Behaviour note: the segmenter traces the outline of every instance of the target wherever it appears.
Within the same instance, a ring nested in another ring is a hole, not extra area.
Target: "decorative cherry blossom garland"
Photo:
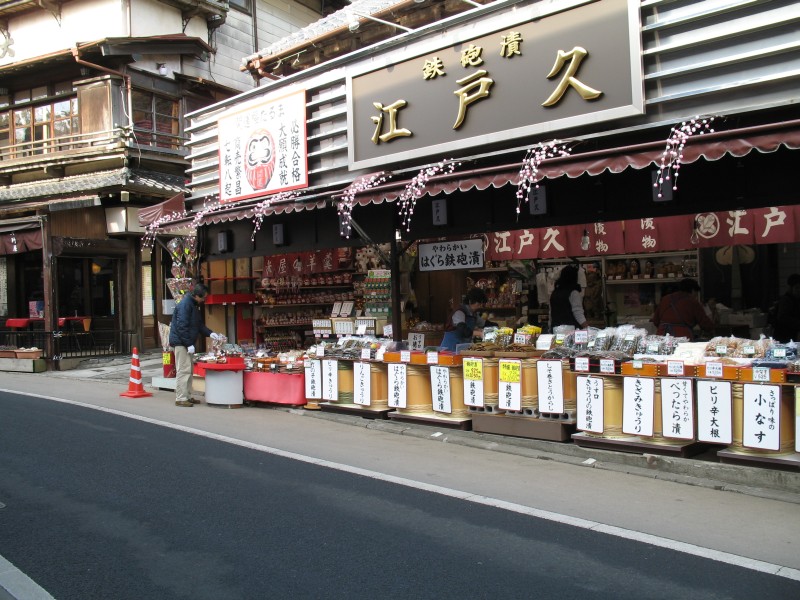
[[[520,214],[522,202],[527,202],[530,191],[532,187],[539,188],[538,177],[539,167],[544,160],[551,158],[571,156],[571,151],[564,142],[557,140],[541,143],[529,150],[522,162],[522,166],[519,173],[519,180],[516,193],[517,201],[516,213]]]
[[[666,148],[662,154],[654,188],[658,188],[658,198],[662,198],[662,190],[664,183],[671,180],[673,191],[677,191],[677,181],[683,158],[683,152],[686,142],[694,135],[700,135],[714,132],[712,125],[715,117],[704,118],[696,117],[687,122],[682,122],[680,126],[673,127],[666,143]]]
[[[398,198],[399,206],[399,213],[406,231],[410,231],[410,226],[417,200],[422,197],[428,182],[433,176],[442,174],[447,175],[451,174],[462,164],[451,159],[447,159],[436,164],[425,167],[408,183]]]
[[[343,191],[337,203],[337,210],[340,220],[344,221],[346,225],[345,237],[349,239],[351,231],[351,216],[355,201],[356,195],[381,184],[385,182],[389,179],[390,175],[383,171],[366,178],[361,177],[357,179]]]
[[[151,249],[155,242],[155,237],[159,232],[160,228],[174,222],[182,220],[190,216],[190,212],[185,211],[175,211],[158,218],[146,226],[146,231],[142,241],[142,250]],[[203,208],[196,212],[192,220],[186,227],[196,230],[205,216],[219,210],[226,205],[219,202],[217,194],[206,198]]]
[[[254,229],[251,237],[251,241],[255,240],[255,236],[260,229],[265,218],[274,204],[284,202],[299,197],[301,193],[294,191],[290,192],[281,192],[267,198],[260,202],[255,206],[253,215]]]

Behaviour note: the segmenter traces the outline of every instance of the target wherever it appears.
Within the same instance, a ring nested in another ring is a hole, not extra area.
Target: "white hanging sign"
[[[405,364],[393,363],[388,364],[388,405],[393,408],[406,408],[407,402],[407,369]]]
[[[321,381],[321,360],[307,360],[305,363],[305,397],[308,399],[321,399],[322,390]]]
[[[423,333],[410,333],[408,343],[410,350],[415,351],[422,351],[424,348],[424,337],[425,337]]]
[[[654,429],[654,386],[655,380],[651,378],[633,377],[625,377],[623,393],[623,433],[640,436],[652,437]]]
[[[453,241],[426,243],[420,243],[418,247],[419,267],[420,271],[450,270],[457,269],[479,269],[484,267],[484,243],[482,238]]]
[[[354,403],[363,406],[370,406],[371,402],[371,375],[370,373],[371,367],[370,363],[356,361],[353,363],[354,371]]]
[[[437,412],[452,413],[450,386],[450,369],[447,367],[431,366],[430,371],[432,395],[432,409]]]
[[[777,451],[780,450],[780,417],[781,393],[780,386],[774,385],[744,384],[743,437],[743,447]]]
[[[671,438],[687,440],[695,440],[694,401],[692,379],[684,378],[661,378],[661,399],[662,433],[665,438]]]
[[[697,388],[697,439],[702,442],[727,445],[732,443],[732,384],[728,381],[697,380],[696,384]]]
[[[322,360],[322,373],[323,377],[322,386],[322,399],[330,401],[338,401],[338,360]]]
[[[562,370],[562,364],[560,360],[540,360],[536,362],[539,399],[539,411],[545,413],[564,413],[563,377]]]
[[[603,433],[604,425],[604,390],[603,379],[599,377],[585,376],[577,376],[577,429],[583,431],[587,431],[595,433]]]
[[[483,407],[484,403],[483,370],[483,360],[480,358],[464,358],[462,363],[463,369],[464,401],[466,406]]]

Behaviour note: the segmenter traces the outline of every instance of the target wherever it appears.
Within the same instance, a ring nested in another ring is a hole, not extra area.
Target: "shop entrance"
[[[92,318],[92,329],[113,330],[119,329],[119,285],[120,259],[104,257],[81,258],[59,257],[57,265],[58,282],[57,291],[57,314],[61,317],[71,317],[80,316]]]

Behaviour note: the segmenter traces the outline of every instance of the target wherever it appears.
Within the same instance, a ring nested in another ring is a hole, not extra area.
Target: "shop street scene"
[[[413,597],[676,598],[744,598],[760,592],[774,598],[794,598],[800,589],[800,564],[796,550],[800,493],[784,489],[746,488],[713,479],[714,471],[701,470],[704,481],[666,465],[638,467],[611,462],[604,451],[590,451],[582,457],[565,456],[552,447],[504,447],[503,438],[412,427],[402,430],[354,417],[323,418],[292,410],[252,406],[233,411],[201,403],[189,412],[175,406],[169,393],[134,399],[119,396],[119,381],[110,380],[111,366],[102,375],[70,380],[16,374],[5,379],[0,398],[3,464],[0,556],[12,566],[0,572],[0,586],[14,598],[92,598]]]
[[[447,597],[800,598],[796,544],[800,482],[800,215],[795,178],[800,136],[797,108],[799,0],[721,3],[716,0],[136,0],[117,5],[93,0],[47,3],[24,0],[0,4],[0,537],[0,598]]]

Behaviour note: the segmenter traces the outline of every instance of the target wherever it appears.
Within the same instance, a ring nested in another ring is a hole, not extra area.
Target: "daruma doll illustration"
[[[270,181],[275,167],[275,146],[273,138],[269,131],[262,129],[253,131],[246,144],[245,153],[245,174],[248,181],[254,190],[260,190],[266,188]]]

